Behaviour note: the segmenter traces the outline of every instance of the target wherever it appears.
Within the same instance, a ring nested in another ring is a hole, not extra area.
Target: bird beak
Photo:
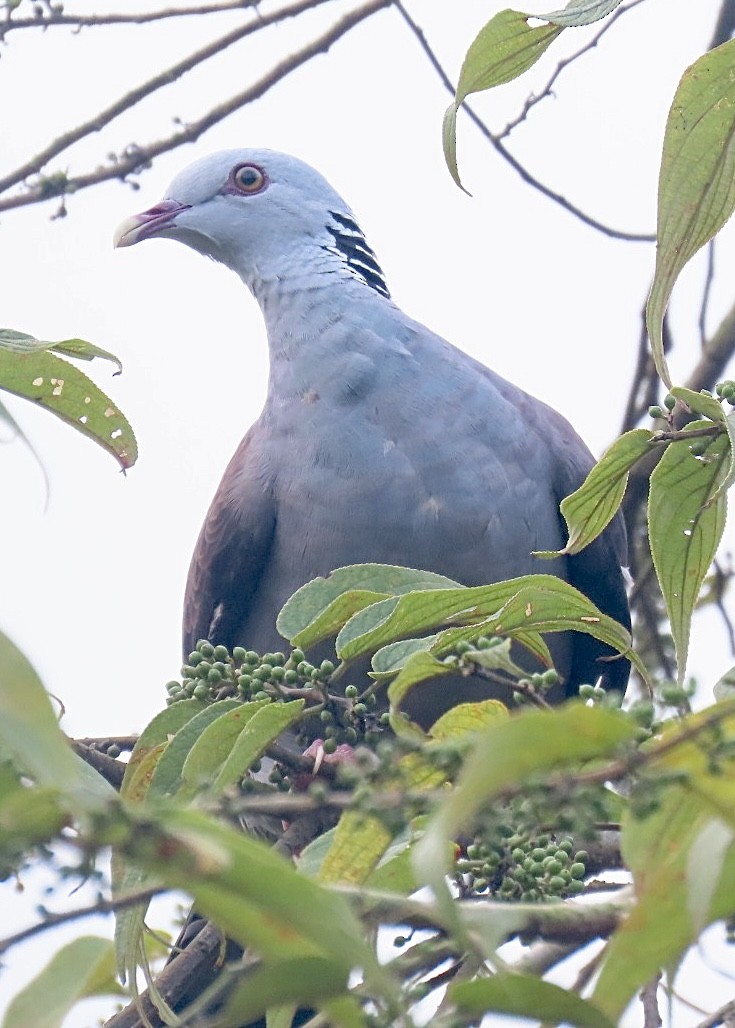
[[[113,238],[113,247],[122,247],[131,246],[142,240],[156,235],[164,229],[171,227],[175,224],[176,215],[192,206],[172,199],[167,199],[160,202],[145,212],[127,218],[116,229]]]

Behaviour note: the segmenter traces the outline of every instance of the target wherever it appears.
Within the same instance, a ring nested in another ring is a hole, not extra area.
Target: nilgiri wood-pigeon
[[[271,375],[264,409],[234,454],[209,510],[192,559],[185,598],[184,654],[201,638],[266,651],[283,646],[274,624],[281,605],[304,582],[342,565],[367,562],[395,564],[439,572],[466,585],[478,585],[536,572],[554,573],[582,591],[609,616],[630,625],[621,564],[625,564],[625,533],[619,517],[580,554],[545,562],[531,552],[560,549],[566,540],[558,503],[579,486],[594,462],[587,448],[564,418],[410,318],[392,302],[381,268],[348,206],[317,171],[290,155],[262,149],[232,149],[199,159],[176,177],[162,202],[118,227],[116,246],[127,246],[152,237],[174,238],[234,270],[257,299],[267,325]],[[567,633],[549,639],[567,693],[602,676],[602,685],[624,688],[629,669],[626,659],[599,662],[612,652],[587,634]],[[489,684],[464,680],[420,695],[429,708],[417,716],[427,724],[451,703],[484,696]]]

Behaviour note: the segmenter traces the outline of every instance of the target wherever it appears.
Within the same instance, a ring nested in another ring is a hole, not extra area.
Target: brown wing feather
[[[235,634],[246,618],[268,557],[275,524],[275,506],[268,476],[261,460],[258,442],[259,428],[257,424],[246,435],[230,461],[207,514],[194,551],[189,571],[184,601],[183,644],[185,658],[201,637],[230,646],[236,644]]]

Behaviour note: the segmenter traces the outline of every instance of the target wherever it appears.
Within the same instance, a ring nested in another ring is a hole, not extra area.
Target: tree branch
[[[100,900],[94,904],[55,914],[51,913],[45,916],[43,921],[39,922],[0,941],[0,955],[6,953],[10,948],[51,928],[90,916],[113,913],[141,903],[145,903],[154,897],[171,890],[159,886],[150,888],[137,890],[120,897],[109,900]]]
[[[221,0],[217,3],[198,5],[186,8],[170,8],[145,13],[80,15],[67,13],[57,7],[49,6],[45,10],[40,10],[38,16],[23,18],[15,17],[13,11],[9,10],[5,21],[0,24],[0,43],[13,29],[40,29],[45,31],[48,27],[61,26],[71,27],[80,32],[82,28],[123,24],[144,24],[174,18],[212,14],[258,6],[259,0]]]
[[[154,92],[174,82],[190,71],[254,32],[323,4],[329,0],[300,0],[295,4],[281,9],[267,16],[257,16],[244,25],[228,33],[130,91],[94,117],[57,137],[44,149],[0,180],[0,194],[34,174],[39,174],[49,161],[71,146],[87,136],[100,131],[113,120]],[[135,148],[134,152],[111,167],[101,169],[87,176],[63,180],[63,187],[55,195],[63,195],[108,178],[119,178],[138,170],[160,153],[173,147],[154,143],[150,148]],[[41,183],[30,187],[27,193],[0,202],[0,210],[35,202],[48,198],[48,183]],[[310,48],[305,48],[274,69],[271,75],[286,64],[285,70],[273,80],[274,82],[313,55]],[[191,126],[176,135],[177,145],[194,138],[221,118],[215,118],[209,125],[204,118],[197,123],[197,135],[191,135]],[[244,99],[225,113],[229,113],[250,100]],[[266,89],[261,89],[253,98],[261,95]],[[307,58],[299,57],[308,50]],[[344,31],[348,30],[355,22],[351,22]],[[247,97],[247,91],[239,96]]]

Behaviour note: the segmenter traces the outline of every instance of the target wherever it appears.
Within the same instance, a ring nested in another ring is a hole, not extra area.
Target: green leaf
[[[68,814],[60,802],[58,790],[47,787],[32,787],[17,781],[13,789],[5,791],[0,795],[0,849],[11,860],[21,852],[32,846],[53,839],[68,822]]]
[[[331,846],[322,863],[318,877],[323,883],[362,884],[375,869],[392,841],[392,834],[384,824],[376,816],[352,809],[343,813],[337,826]]]
[[[620,5],[621,0],[571,0],[564,9],[547,14],[541,14],[536,17],[563,27],[577,27],[591,24],[607,16]]]
[[[258,968],[247,976],[247,980],[235,988],[225,1007],[224,1020],[226,1024],[245,1024],[257,1019],[271,1007],[293,1003],[319,1006],[324,1000],[346,993],[348,984],[344,963],[319,956],[308,956],[300,958],[279,961],[269,966]]]
[[[144,832],[132,833],[130,858],[146,867],[168,885],[186,890],[192,896],[199,911],[212,919],[229,936],[245,946],[252,946],[267,962],[318,955],[339,961],[345,970],[362,967],[368,980],[381,990],[393,987],[363,936],[363,928],[345,898],[295,871],[289,862],[261,842],[194,810],[168,809],[163,806],[156,811],[156,822],[147,821]]]
[[[309,645],[335,634],[350,614],[379,599],[402,594],[417,589],[456,587],[458,583],[439,574],[396,566],[371,563],[345,566],[337,569],[325,578],[319,577],[305,584],[287,601],[277,617],[277,631],[294,644]]]
[[[423,652],[418,652],[411,657],[388,688],[388,698],[392,712],[400,710],[405,699],[413,689],[421,683],[454,673],[456,669],[444,664],[431,655]],[[391,724],[397,735],[414,734],[416,726],[410,725],[402,718],[396,718],[392,713]]]
[[[411,895],[418,887],[411,860],[411,850],[407,844],[408,840],[403,836],[394,841],[384,855],[376,869],[372,872],[366,881],[366,886],[372,890],[383,892],[391,892],[406,896]]]
[[[148,781],[141,787],[134,788],[134,783],[137,777],[139,767],[145,763],[147,770],[151,772],[163,750],[180,729],[206,708],[202,701],[193,699],[181,700],[158,713],[139,736],[126,767],[120,792],[121,796],[130,799],[142,800],[147,790]],[[149,764],[152,753],[156,758],[153,765]]]
[[[268,703],[261,708],[256,710],[254,715],[247,723],[238,736],[231,751],[225,760],[213,784],[214,791],[219,792],[238,781],[252,764],[264,754],[267,747],[285,731],[299,721],[306,701],[300,699],[281,703]]]
[[[657,371],[668,387],[671,383],[663,348],[663,319],[675,281],[686,263],[728,220],[735,206],[735,82],[732,71],[735,60],[735,41],[731,40],[705,54],[685,72],[676,91],[667,121],[659,179],[657,249],[655,273],[646,311],[646,321]]]
[[[602,532],[616,514],[624,495],[630,470],[641,457],[650,452],[653,433],[644,429],[637,429],[626,433],[615,441],[605,452],[589,473],[582,486],[563,500],[559,508],[566,521],[568,532],[568,542],[561,551],[536,552],[536,556],[553,557],[563,554],[578,553]]]
[[[729,437],[724,433],[710,440],[702,456],[694,456],[686,443],[678,442],[669,445],[651,475],[648,511],[649,538],[652,556],[670,621],[677,654],[679,684],[683,683],[686,669],[692,613],[702,584],[714,557],[724,529],[726,514],[726,497],[717,490],[728,474],[731,458]],[[689,430],[707,426],[709,422],[700,421],[689,424]]]
[[[461,69],[454,102],[449,107],[444,117],[443,130],[443,141],[445,160],[455,182],[461,187],[456,158],[456,118],[459,108],[466,97],[472,93],[485,90],[517,78],[538,60],[563,29],[559,26],[548,24],[534,27],[528,26],[529,15],[509,9],[498,13],[482,28],[468,50]]]
[[[184,724],[170,741],[155,768],[148,790],[147,799],[153,799],[175,795],[181,787],[184,764],[196,742],[210,725],[228,711],[241,708],[242,704],[234,699],[223,699],[207,706]]]
[[[520,578],[480,587],[416,592],[376,603],[353,616],[337,637],[336,648],[339,658],[347,661],[374,651],[384,645],[452,621],[469,624],[467,635],[507,635],[533,647],[533,640],[539,633],[575,630],[590,634],[629,656],[645,678],[647,673],[637,656],[630,651],[630,635],[624,628],[605,615],[571,585],[553,575],[531,575]],[[432,646],[433,651],[442,646],[445,640],[441,637]]]
[[[634,995],[662,967],[676,966],[690,946],[695,944],[703,926],[735,914],[735,845],[732,841],[735,824],[735,771],[732,758],[713,759],[712,753],[721,745],[727,755],[735,742],[735,701],[729,701],[667,726],[660,738],[647,746],[646,776],[638,787],[642,795],[658,798],[654,810],[646,816],[625,815],[621,840],[624,861],[634,874],[636,903],[604,950],[601,971],[592,999],[613,1019],[618,1019]]]
[[[249,703],[240,703],[228,709],[205,727],[191,747],[181,768],[181,777],[182,783],[177,793],[177,798],[181,799],[195,795],[198,789],[211,784],[231,753],[239,737],[256,713],[265,705],[270,705],[270,701],[266,699]],[[249,765],[246,764],[235,778],[227,781],[225,785],[240,779]]]
[[[121,987],[114,981],[114,953],[111,941],[98,937],[84,937],[73,940],[57,952],[41,973],[37,976],[15,996],[8,1009],[3,1022],[3,1028],[59,1028],[70,1011],[79,1000],[93,995],[122,994]]]
[[[683,387],[671,387],[670,393],[684,404],[693,412],[701,415],[718,424],[724,424],[726,417],[722,405],[717,398],[706,393],[699,392]]]
[[[494,16],[480,31],[468,50],[461,69],[455,99],[459,106],[468,95],[506,83],[516,78],[533,66],[560,33],[562,28],[549,24],[530,27],[529,20],[532,16],[523,12],[506,9]]]
[[[0,739],[6,752],[39,784],[59,791],[65,803],[78,812],[94,811],[116,800],[115,790],[99,775],[74,754],[61,730],[47,694],[34,669],[22,653],[4,634],[0,633]]]
[[[91,361],[95,358],[100,358],[108,360],[115,364],[118,370],[116,374],[122,373],[122,365],[120,361],[115,355],[84,340],[77,338],[68,339],[57,342],[39,340],[32,336],[12,329],[0,329],[0,350],[5,350],[16,353],[25,354],[45,350],[53,350],[58,353],[74,358]]]
[[[614,1024],[590,1002],[582,999],[574,993],[533,976],[520,974],[499,974],[473,981],[458,982],[449,986],[447,999],[456,1005],[461,1013],[481,1017],[487,1013],[514,1015],[547,1023],[562,1022],[582,1028],[614,1028]]]
[[[0,388],[29,400],[54,414],[100,445],[115,457],[123,470],[132,467],[137,458],[137,444],[131,426],[114,404],[85,374],[68,362],[45,350],[21,354],[0,349]]]
[[[123,369],[121,361],[116,355],[85,340],[77,338],[72,338],[53,343],[49,347],[55,352],[76,359],[90,361],[96,358],[107,360],[115,364],[117,368],[116,374],[121,374]]]

